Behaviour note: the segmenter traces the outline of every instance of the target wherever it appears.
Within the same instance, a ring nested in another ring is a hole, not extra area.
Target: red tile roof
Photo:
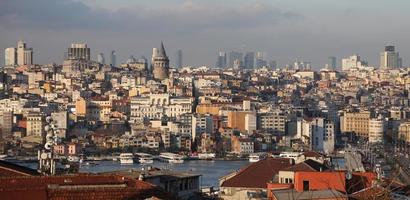
[[[149,183],[131,179],[120,176],[113,176],[80,174],[81,175],[50,176],[18,177],[0,178],[0,189],[1,199],[58,199],[62,200],[67,199],[143,199],[154,196],[169,199],[169,195],[159,188]]]
[[[266,188],[266,184],[270,181],[277,175],[279,171],[292,165],[291,163],[291,159],[285,158],[267,158],[258,162],[251,164],[238,172],[237,174],[223,182],[221,187],[234,187],[257,188]]]

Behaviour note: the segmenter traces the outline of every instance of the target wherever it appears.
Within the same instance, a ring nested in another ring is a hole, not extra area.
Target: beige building
[[[44,117],[39,113],[29,113],[27,117],[27,136],[29,136],[31,135],[43,137],[45,134],[44,128],[45,124]]]
[[[370,112],[368,111],[362,111],[360,112],[344,112],[343,118],[342,116],[341,119],[341,129],[342,133],[351,132],[355,133],[359,136],[364,137],[369,137],[369,128]]]
[[[404,122],[400,124],[399,128],[399,132],[398,137],[399,139],[404,141],[408,143],[410,142],[410,122]]]

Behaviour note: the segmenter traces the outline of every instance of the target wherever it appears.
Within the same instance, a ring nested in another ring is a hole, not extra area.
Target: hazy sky
[[[341,58],[357,53],[368,60],[370,64],[378,65],[378,57],[384,45],[393,44],[400,53],[406,66],[410,51],[409,0],[234,0],[81,0],[0,0],[0,49],[16,46],[17,40],[24,39],[29,47],[33,47],[35,63],[44,64],[53,62],[62,63],[64,53],[72,42],[86,42],[91,49],[93,60],[102,51],[108,61],[110,50],[117,50],[117,62],[124,62],[130,55],[151,57],[152,47],[158,47],[162,39],[173,66],[177,49],[183,49],[184,64],[197,66],[204,65],[214,65],[219,50],[230,51],[266,51],[268,60],[277,60],[280,65],[294,62],[296,59],[310,61],[315,68],[322,67],[327,61],[327,56],[336,56],[339,63]],[[0,56],[0,61],[4,64],[4,52]]]

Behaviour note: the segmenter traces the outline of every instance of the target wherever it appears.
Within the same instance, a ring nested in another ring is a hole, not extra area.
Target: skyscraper
[[[6,48],[5,51],[5,65],[8,66],[13,66],[17,64],[17,52],[16,48],[12,47],[8,48]]]
[[[70,60],[84,60],[89,61],[90,59],[90,48],[86,46],[88,45],[84,43],[74,43],[76,44],[71,44],[70,48],[68,48],[67,59]]]
[[[388,69],[401,68],[402,62],[401,58],[399,56],[399,52],[395,52],[395,47],[393,46],[385,46],[385,51],[380,54],[380,68],[384,69]]]
[[[110,65],[113,67],[117,66],[116,65],[116,54],[115,50],[112,50],[110,56]]]
[[[176,67],[178,68],[182,68],[183,64],[183,56],[182,51],[181,49],[177,51],[177,52]]]
[[[236,62],[236,65],[239,60],[239,64],[240,66],[243,61],[243,54],[239,52],[233,51],[232,50],[229,54],[229,61],[228,66],[231,67],[238,66],[233,64],[235,64]]]
[[[245,54],[244,61],[244,65],[245,69],[254,69],[255,64],[254,66],[255,53],[253,52],[248,52]]]
[[[336,62],[336,57],[332,56],[329,56],[328,59],[328,65],[332,70],[336,70],[337,65]]]
[[[33,49],[31,48],[26,48],[26,44],[24,41],[20,40],[17,45],[17,64],[20,65],[32,65],[33,63]]]
[[[169,60],[166,54],[164,46],[162,42],[161,41],[161,45],[160,49],[154,48],[153,49],[152,62],[152,66],[153,78],[157,80],[163,80],[169,77]]]
[[[97,56],[97,62],[103,65],[105,65],[105,58],[103,53],[99,53]]]
[[[226,52],[222,51],[220,51],[218,55],[217,61],[216,63],[216,67],[219,68],[225,68],[227,63],[226,54]]]
[[[257,52],[256,55],[256,67],[259,68],[264,67],[262,66],[267,66],[267,62],[268,61],[264,60],[264,54],[266,53],[262,52]]]

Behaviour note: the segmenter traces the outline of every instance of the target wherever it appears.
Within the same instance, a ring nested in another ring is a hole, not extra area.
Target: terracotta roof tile
[[[279,171],[292,165],[291,163],[291,159],[283,158],[267,158],[257,162],[253,163],[241,170],[235,175],[222,183],[221,187],[235,187],[258,188],[266,188],[267,182],[271,181],[277,175]]]

